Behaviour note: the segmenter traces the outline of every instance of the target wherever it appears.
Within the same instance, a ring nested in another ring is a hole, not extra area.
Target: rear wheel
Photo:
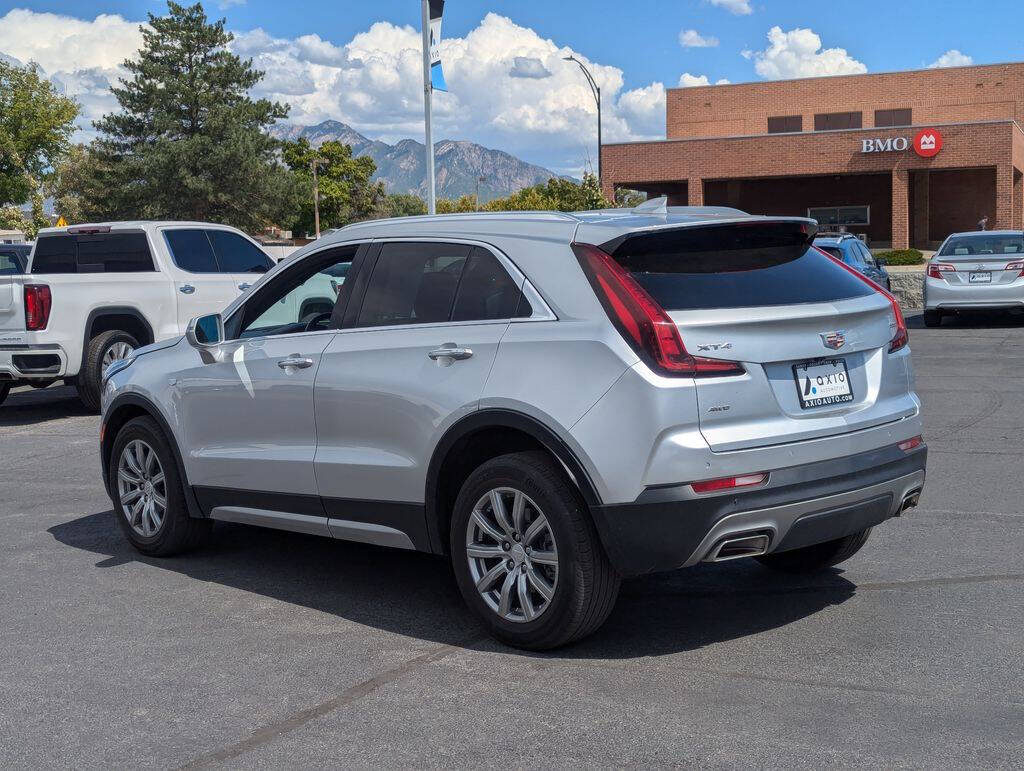
[[[782,572],[793,573],[809,573],[818,572],[841,563],[852,557],[863,547],[871,532],[871,527],[862,531],[831,541],[797,549],[756,557],[763,565]]]
[[[451,525],[450,547],[455,575],[463,598],[493,636],[510,645],[537,650],[554,648],[582,638],[599,628],[613,608],[621,580],[607,559],[585,505],[562,471],[543,452],[525,452],[501,456],[483,464],[468,477],[457,499]]]
[[[99,412],[103,372],[113,362],[128,357],[139,345],[138,341],[129,333],[119,330],[111,330],[98,335],[90,341],[84,358],[82,370],[77,381],[77,388],[81,401],[87,409],[93,412]]]
[[[189,517],[182,482],[170,445],[155,421],[148,417],[140,417],[127,422],[118,433],[112,449],[108,485],[119,525],[127,538],[138,551],[149,556],[169,556],[189,550],[202,544],[210,534],[212,521]]]
[[[924,310],[923,318],[925,326],[929,328],[940,327],[942,320],[942,315],[940,311],[932,309]]]

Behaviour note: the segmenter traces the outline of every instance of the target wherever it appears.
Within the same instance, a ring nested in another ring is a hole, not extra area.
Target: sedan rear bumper
[[[968,309],[1005,308],[1024,307],[1024,282],[1018,280],[1009,284],[995,284],[953,285],[942,279],[925,278],[924,307],[928,309]]]
[[[766,554],[830,541],[873,526],[900,514],[907,499],[915,499],[924,486],[927,448],[923,445],[907,453],[894,446],[852,456],[772,471],[767,486],[754,491],[695,497],[688,485],[646,490],[634,503],[593,507],[594,519],[608,555],[618,571],[627,576],[691,566],[712,557],[725,539],[753,533],[768,535]]]

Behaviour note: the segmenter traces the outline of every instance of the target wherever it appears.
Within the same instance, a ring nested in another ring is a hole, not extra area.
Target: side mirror
[[[221,314],[209,314],[204,316],[197,317],[191,320],[186,331],[186,338],[189,344],[196,348],[212,348],[223,342],[225,335],[223,320]]]

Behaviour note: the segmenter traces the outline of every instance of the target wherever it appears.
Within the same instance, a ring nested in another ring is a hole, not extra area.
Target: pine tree
[[[131,76],[112,90],[121,108],[93,124],[101,135],[90,148],[85,187],[91,195],[90,209],[111,219],[188,219],[219,222],[251,230],[294,217],[301,193],[298,180],[277,160],[278,143],[265,132],[268,127],[287,116],[289,106],[248,96],[264,75],[226,48],[234,36],[224,28],[224,19],[210,23],[200,3],[187,7],[168,1],[168,16],[149,15],[149,25],[140,28],[145,42],[136,59],[123,63]]]

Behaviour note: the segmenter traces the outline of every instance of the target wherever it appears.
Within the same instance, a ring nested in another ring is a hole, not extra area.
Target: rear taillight
[[[697,493],[701,494],[745,487],[761,486],[768,481],[768,473],[750,474],[691,483],[690,487]]]
[[[898,444],[899,449],[905,452],[909,452],[919,447],[923,444],[923,437],[919,435],[917,436],[899,443]]]
[[[893,330],[893,335],[890,340],[889,352],[895,352],[906,346],[909,341],[908,329],[899,303],[895,296],[861,273],[818,247],[813,247],[821,254],[883,295],[889,300],[893,314],[890,325]]]
[[[1004,269],[1009,271],[1014,270],[1018,271],[1018,278],[1024,277],[1024,261],[1016,261],[1007,264]]]
[[[36,331],[45,329],[48,323],[52,301],[50,287],[46,285],[29,284],[24,286],[24,303],[26,331]]]
[[[945,273],[955,272],[956,270],[955,266],[947,263],[938,263],[933,261],[928,264],[927,277],[932,278],[946,280]]]
[[[655,300],[612,257],[594,245],[575,243],[572,248],[598,297],[614,325],[640,357],[659,374],[671,376],[704,377],[741,375],[746,370],[737,362],[692,356],[687,352],[676,325]]]

